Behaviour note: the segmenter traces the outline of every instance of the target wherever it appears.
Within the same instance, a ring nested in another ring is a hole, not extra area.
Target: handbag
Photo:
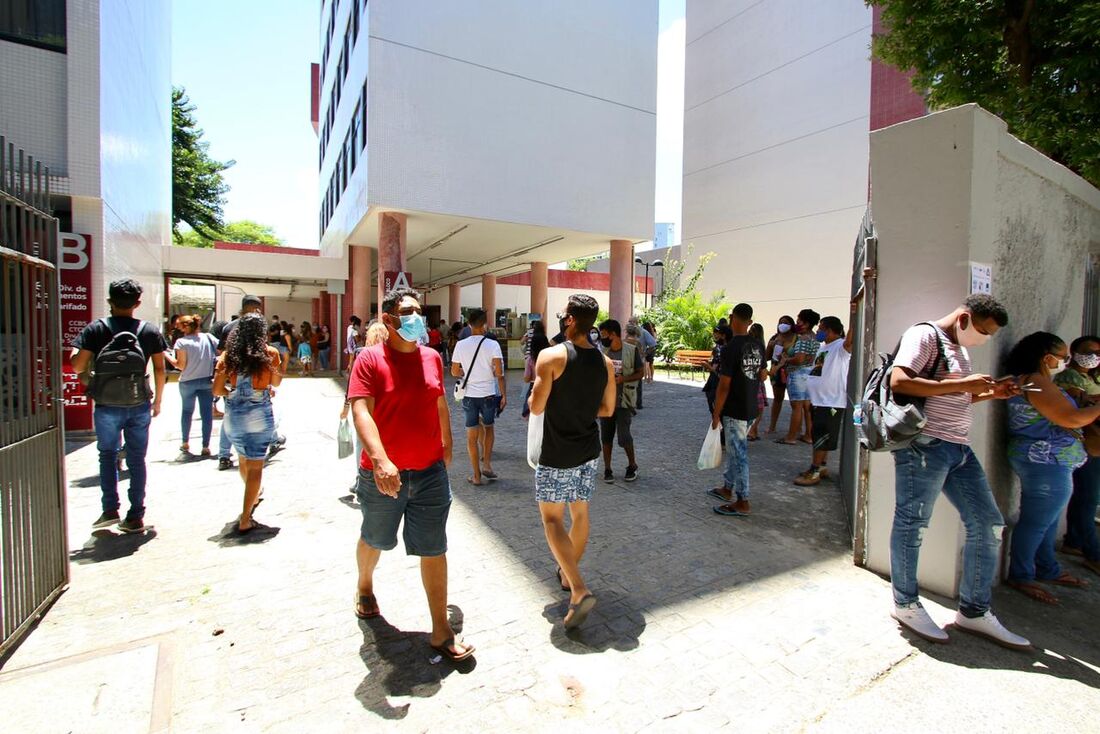
[[[533,382],[535,377],[535,363],[531,356],[527,356],[525,359],[524,382],[529,383]]]
[[[461,382],[456,382],[453,391],[453,398],[455,402],[460,403],[464,400],[466,387],[473,369],[476,364],[476,360],[482,346],[488,337],[483,336],[482,340],[478,345],[470,362],[470,366]]]
[[[721,439],[721,427],[710,427],[705,437],[697,462],[697,468],[700,470],[714,469],[721,465],[722,448]]]
[[[353,438],[348,420],[346,418],[341,421],[337,434],[338,459],[342,459],[346,458],[352,454],[354,450]]]

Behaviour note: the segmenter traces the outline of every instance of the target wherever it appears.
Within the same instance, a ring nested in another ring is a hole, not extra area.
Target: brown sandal
[[[571,591],[571,587],[568,583],[563,574],[562,568],[559,566],[556,573],[560,584],[561,590],[566,591]]]
[[[1072,575],[1068,572],[1064,571],[1059,577],[1052,579],[1037,579],[1043,583],[1047,583],[1062,586],[1076,588],[1083,588],[1088,586],[1088,582],[1081,578]]]
[[[1009,580],[1007,585],[1023,594],[1029,598],[1044,604],[1053,605],[1059,605],[1060,601],[1058,598],[1033,582],[1015,581]]]
[[[363,595],[356,593],[355,616],[360,619],[368,619],[380,616],[380,610],[376,598],[373,594]],[[361,613],[360,608],[366,610]]]

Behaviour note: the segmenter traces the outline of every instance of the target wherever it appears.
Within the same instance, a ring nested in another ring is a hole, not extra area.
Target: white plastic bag
[[[716,468],[721,465],[722,456],[721,435],[721,427],[710,428],[704,440],[697,462],[697,468],[700,470],[707,470]]]
[[[340,424],[337,434],[338,452],[338,458],[343,459],[351,455],[354,450],[354,444],[351,429],[347,419],[343,419]]]
[[[544,413],[536,415],[532,413],[529,417],[528,421],[527,444],[527,460],[530,467],[537,470],[542,449],[544,422]]]

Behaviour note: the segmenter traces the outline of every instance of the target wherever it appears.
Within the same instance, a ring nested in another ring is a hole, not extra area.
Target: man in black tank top
[[[549,547],[559,565],[558,576],[563,590],[570,591],[570,605],[563,623],[568,630],[582,625],[596,602],[580,574],[579,563],[586,547],[589,531],[588,504],[594,489],[601,446],[597,418],[613,415],[616,405],[616,388],[613,364],[588,340],[588,333],[597,318],[599,306],[595,299],[585,294],[571,295],[562,320],[567,341],[542,350],[537,359],[535,380],[530,399],[532,420],[541,415],[544,421],[543,438],[536,478],[536,495]],[[565,528],[566,505],[571,519],[570,531]]]

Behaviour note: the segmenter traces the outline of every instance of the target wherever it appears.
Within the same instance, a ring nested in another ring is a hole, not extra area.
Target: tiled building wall
[[[53,176],[67,175],[66,116],[66,54],[6,41],[0,41],[0,134],[7,136],[8,140],[48,166]]]

